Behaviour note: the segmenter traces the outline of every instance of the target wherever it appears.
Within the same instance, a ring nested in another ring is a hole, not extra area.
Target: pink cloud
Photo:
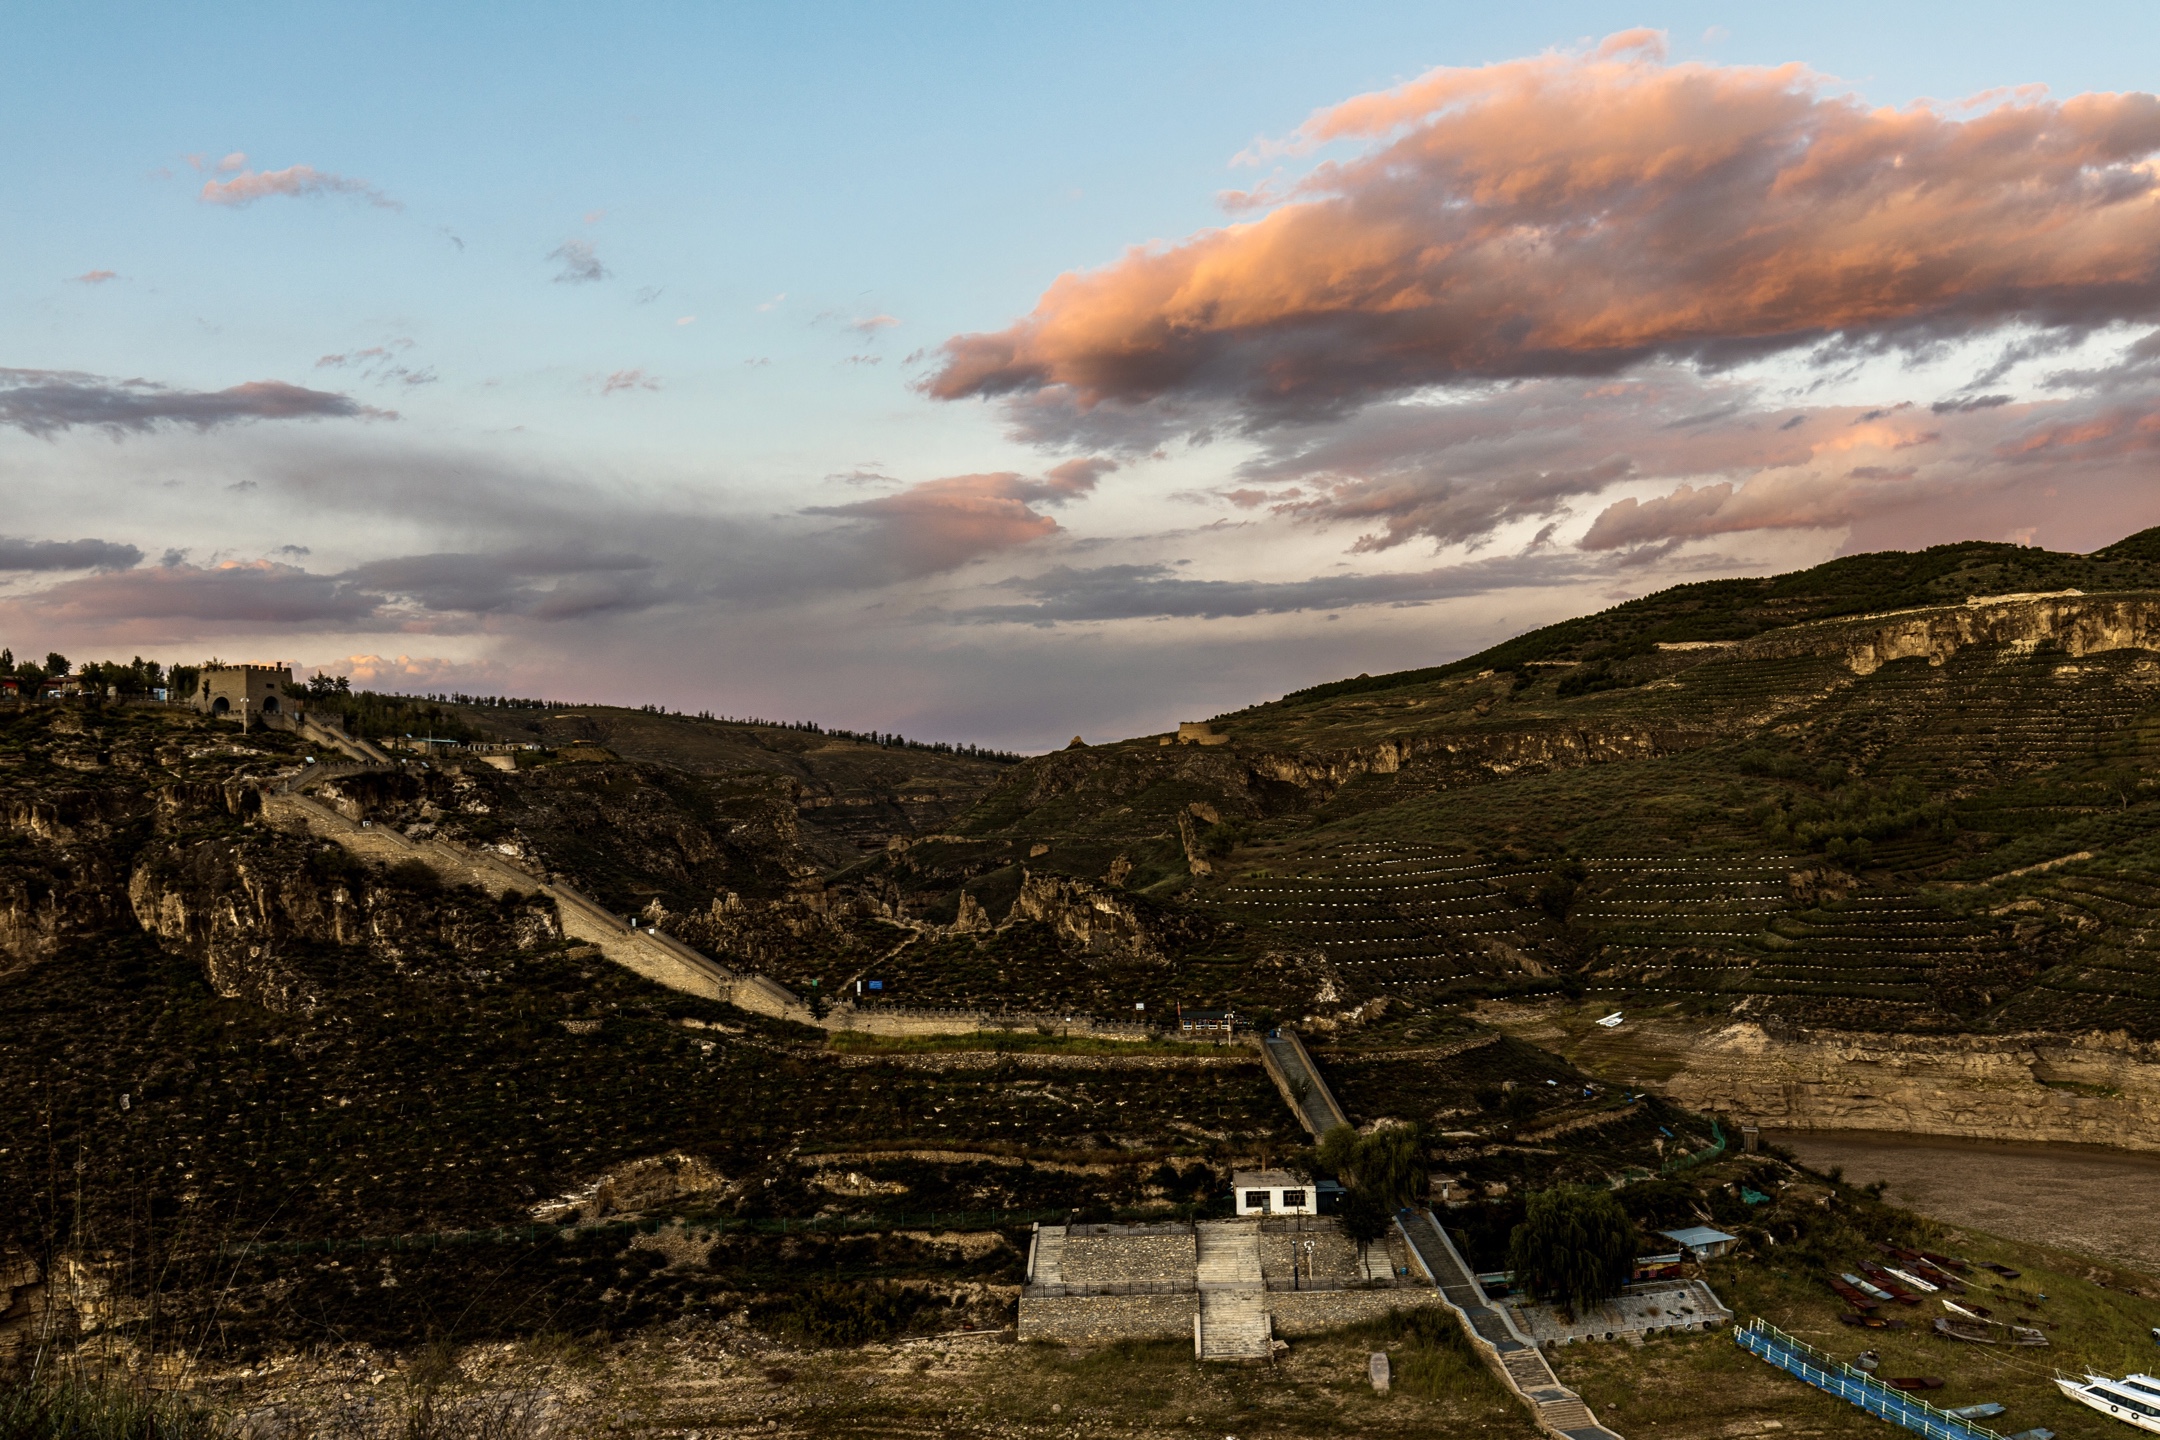
[[[1093,492],[1103,475],[1119,467],[1101,456],[1065,461],[1037,480],[1012,472],[970,474],[918,483],[894,494],[837,506],[813,507],[808,513],[865,521],[875,530],[876,544],[908,572],[927,573],[950,569],[985,554],[1021,546],[1059,532],[1058,521],[1033,509],[1037,505],[1059,506]]]
[[[203,203],[237,208],[271,196],[301,197],[347,193],[380,208],[398,210],[404,207],[369,183],[357,179],[319,171],[308,165],[295,165],[279,171],[241,171],[227,180],[206,180],[197,198]],[[245,164],[245,155],[225,157]],[[229,168],[221,161],[219,169]]]
[[[1229,403],[1248,425],[1354,405],[1403,390],[1504,377],[1614,372],[1648,359],[1729,360],[1842,336],[1854,342],[1915,344],[2013,322],[2074,329],[2160,313],[2160,239],[2153,162],[2160,149],[2160,99],[2145,94],[1998,94],[1964,107],[1871,108],[1804,68],[1667,63],[1654,33],[1627,32],[1594,49],[1432,72],[1394,91],[1359,97],[1314,116],[1296,143],[1360,142],[1363,153],[1319,166],[1270,214],[1164,246],[1136,248],[1101,270],[1059,276],[1029,315],[1002,331],[953,337],[925,390],[937,397],[1054,395],[1074,410],[1198,400]]]
[[[93,269],[73,278],[78,283],[93,285],[100,285],[118,278],[117,272],[109,269]]]

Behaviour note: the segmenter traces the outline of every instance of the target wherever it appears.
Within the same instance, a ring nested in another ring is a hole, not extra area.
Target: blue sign
[[[867,988],[872,991],[879,991],[883,989],[883,982],[879,980],[871,980],[867,982]]]

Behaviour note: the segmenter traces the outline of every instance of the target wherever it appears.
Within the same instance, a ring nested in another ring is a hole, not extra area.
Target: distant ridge
[[[1958,542],[1914,552],[1882,551],[1849,556],[1781,576],[1712,580],[1675,586],[1609,609],[1536,629],[1459,660],[1436,666],[1334,681],[1285,694],[1277,704],[1307,702],[1416,685],[1478,670],[1505,670],[1536,662],[1613,660],[1647,652],[1659,643],[1739,640],[1806,621],[1960,602],[1973,597],[2078,589],[2087,593],[2160,588],[2160,527],[2140,531],[2091,554],[2051,551],[1996,542]]]

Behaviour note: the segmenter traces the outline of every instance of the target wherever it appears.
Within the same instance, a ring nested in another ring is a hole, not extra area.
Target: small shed
[[[1186,1009],[1180,1006],[1177,1013],[1178,1028],[1181,1033],[1207,1038],[1227,1037],[1251,1028],[1246,1021],[1229,1009]]]
[[[1698,1260],[1714,1259],[1723,1256],[1737,1243],[1737,1237],[1706,1227],[1698,1226],[1658,1232]]]
[[[1321,1213],[1320,1192],[1327,1182],[1316,1182],[1307,1176],[1284,1170],[1234,1171],[1232,1182],[1237,1215],[1242,1216],[1275,1214],[1312,1215]]]

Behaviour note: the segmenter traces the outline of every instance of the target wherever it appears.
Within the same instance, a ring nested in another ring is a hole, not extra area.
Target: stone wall
[[[1190,1230],[1180,1233],[1148,1235],[1084,1235],[1068,1233],[1064,1241],[1060,1270],[1062,1283],[1069,1285],[1094,1285],[1193,1281],[1196,1271],[1196,1239]]]
[[[1293,1292],[1269,1291],[1264,1301],[1273,1319],[1275,1333],[1280,1336],[1311,1336],[1384,1316],[1391,1311],[1415,1309],[1442,1303],[1438,1290],[1423,1285],[1394,1288],[1329,1290]]]
[[[1191,1342],[1199,1303],[1198,1295],[1187,1293],[1067,1297],[1022,1297],[1019,1302],[1018,1338],[1023,1341],[1035,1340],[1086,1343],[1107,1343],[1120,1340],[1179,1339]]]

